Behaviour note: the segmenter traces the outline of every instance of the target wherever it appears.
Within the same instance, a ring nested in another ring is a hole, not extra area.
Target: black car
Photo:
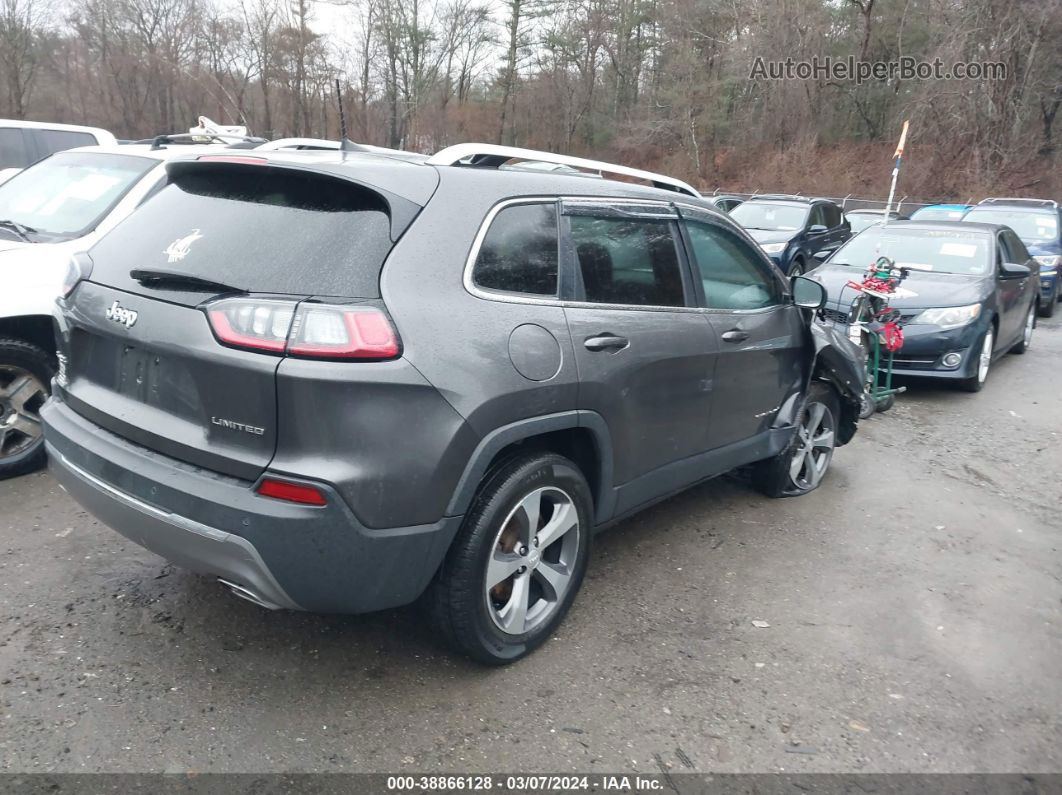
[[[850,226],[851,232],[854,236],[866,228],[875,224],[882,223],[886,216],[885,210],[877,209],[858,209],[845,212],[845,216]],[[906,217],[896,211],[889,211],[888,216],[889,222],[900,220],[904,220]]]
[[[904,344],[893,360],[896,372],[912,376],[951,379],[969,391],[981,390],[993,361],[1008,352],[1023,353],[1031,343],[1039,297],[1036,263],[1012,229],[998,225],[942,221],[899,221],[886,227],[870,226],[837,251],[825,264],[807,275],[825,286],[830,296],[824,312],[828,319],[842,326],[847,325],[854,291],[846,286],[849,280],[859,281],[866,269],[883,255],[911,271],[900,292],[889,304],[901,311],[904,322]]]
[[[785,195],[769,195],[752,198],[731,211],[731,217],[743,226],[767,254],[787,275],[799,275],[817,265],[816,254],[820,260],[851,237],[851,229],[838,204],[828,200]]]
[[[1058,302],[1062,300],[1062,276],[1058,273],[1062,267],[1062,210],[1054,200],[989,198],[970,209],[963,217],[963,221],[998,224],[1003,224],[1013,229],[1033,257],[1039,264],[1041,299],[1039,312],[1041,317],[1050,317],[1054,315]]]
[[[773,496],[803,495],[821,483],[834,451],[855,434],[864,369],[856,347],[835,329],[811,321],[826,292],[808,278],[786,279],[737,225],[681,181],[616,165],[470,143],[424,156],[372,152],[220,155],[167,164],[169,183],[74,264],[56,315],[61,366],[42,416],[51,466],[70,494],[116,530],[184,567],[216,577],[237,594],[266,606],[352,614],[410,603],[422,595],[436,626],[458,648],[487,663],[510,663],[542,643],[565,616],[587,568],[593,531],[706,478],[749,464],[758,488]],[[498,167],[527,157],[653,181],[657,188],[572,173]]]

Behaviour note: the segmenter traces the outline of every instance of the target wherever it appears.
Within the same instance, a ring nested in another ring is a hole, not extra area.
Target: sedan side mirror
[[[1021,279],[1030,276],[1032,272],[1030,268],[1023,264],[1008,262],[1001,264],[999,276],[1000,279]]]
[[[820,224],[816,224],[809,227],[808,232],[814,234],[819,234],[827,232],[828,228],[824,225]]]
[[[818,282],[803,276],[794,276],[790,282],[793,303],[798,307],[812,309],[820,309],[825,305],[827,298],[827,292],[824,286]]]

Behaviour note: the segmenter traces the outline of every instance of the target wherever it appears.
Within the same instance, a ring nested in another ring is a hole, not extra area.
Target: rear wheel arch
[[[571,411],[522,420],[501,427],[484,437],[471,455],[448,506],[446,515],[461,515],[467,511],[480,485],[497,469],[515,456],[532,452],[552,452],[569,459],[579,467],[590,486],[596,523],[600,523],[610,516],[614,499],[612,493],[612,444],[607,425],[596,412]]]
[[[0,338],[16,339],[30,344],[46,352],[54,364],[56,346],[53,321],[50,315],[25,315],[0,318]]]

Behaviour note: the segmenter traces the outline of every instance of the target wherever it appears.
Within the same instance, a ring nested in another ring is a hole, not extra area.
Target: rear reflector
[[[277,300],[273,299],[231,298],[213,302],[205,308],[212,329],[220,342],[232,347],[310,358],[352,360],[382,360],[396,358],[400,352],[399,339],[386,313],[376,307],[364,305],[349,306]]]
[[[256,490],[259,495],[301,504],[320,506],[326,505],[327,501],[325,495],[318,489],[312,486],[284,481],[271,478],[265,478],[259,484]]]
[[[235,155],[204,155],[197,158],[198,160],[203,161],[225,162],[243,164],[262,165],[268,163],[268,160],[260,157],[243,157]]]

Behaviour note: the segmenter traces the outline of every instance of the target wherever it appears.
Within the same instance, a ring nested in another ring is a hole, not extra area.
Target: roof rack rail
[[[128,142],[134,144],[151,144],[152,151],[164,148],[167,144],[190,145],[223,144],[238,146],[242,144],[258,145],[266,142],[266,139],[252,136],[227,134],[223,133],[210,133],[206,134],[182,133],[178,134],[164,134],[145,139]]]
[[[1056,210],[1059,206],[1056,201],[1048,199],[988,197],[980,201],[979,204],[1013,204],[1055,208]]]
[[[699,197],[700,193],[690,185],[673,177],[606,162],[522,148],[478,143],[463,143],[444,148],[424,161],[429,165],[444,166],[466,166],[490,168],[497,168],[510,160],[517,159],[549,163],[645,180],[655,187]]]
[[[259,151],[273,151],[289,149],[300,151],[338,151],[342,148],[340,140],[299,137],[291,137],[278,139],[266,142],[256,147]],[[359,150],[372,153],[385,154],[416,155],[418,153],[361,143],[355,143]]]
[[[807,202],[814,201],[815,197],[807,197],[800,194],[768,193],[755,195],[756,200],[779,200],[800,201]]]

